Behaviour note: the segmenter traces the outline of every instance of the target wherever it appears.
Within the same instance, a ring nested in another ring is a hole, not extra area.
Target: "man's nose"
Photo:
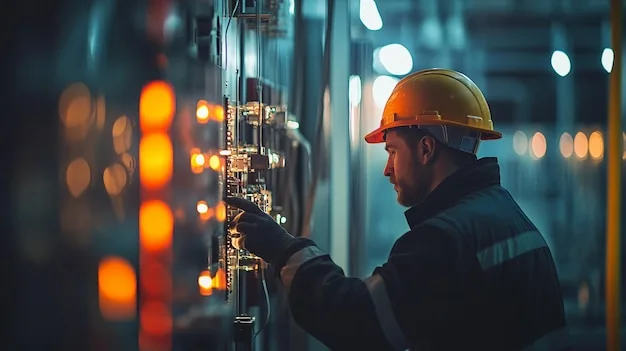
[[[384,175],[388,177],[392,177],[391,176],[393,172],[393,168],[389,162],[388,162],[385,167],[384,170]]]

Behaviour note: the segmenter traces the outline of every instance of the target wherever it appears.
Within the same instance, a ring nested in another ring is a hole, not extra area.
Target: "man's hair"
[[[476,155],[451,148],[438,140],[427,131],[416,127],[399,127],[393,129],[400,138],[408,145],[413,146],[424,137],[428,136],[432,137],[443,152],[450,158],[452,162],[458,166],[461,166],[476,160],[477,159]]]

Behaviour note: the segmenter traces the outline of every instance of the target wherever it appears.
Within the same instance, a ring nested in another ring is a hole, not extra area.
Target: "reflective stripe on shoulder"
[[[499,265],[507,261],[515,258],[523,254],[540,248],[547,247],[547,244],[542,235],[537,231],[529,231],[495,244],[478,252],[477,257],[481,265],[483,270]]]
[[[523,351],[556,351],[563,350],[569,346],[569,332],[566,326],[548,333],[544,335],[535,341],[530,345],[523,349]]]
[[[383,278],[380,275],[376,274],[364,280],[373,302],[380,326],[388,342],[393,346],[394,350],[405,350],[409,345],[408,341],[398,324],[389,299]]]
[[[295,253],[290,257],[285,265],[280,272],[280,277],[284,287],[288,292],[291,285],[294,277],[297,271],[301,265],[310,260],[317,257],[321,256],[326,255],[321,249],[314,245],[312,246],[308,246],[300,250]]]

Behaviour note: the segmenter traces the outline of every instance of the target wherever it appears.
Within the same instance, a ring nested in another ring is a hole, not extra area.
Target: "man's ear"
[[[431,135],[426,135],[421,138],[418,143],[417,147],[418,159],[421,164],[425,165],[430,163],[434,161],[436,154],[437,149],[437,145],[435,140]]]

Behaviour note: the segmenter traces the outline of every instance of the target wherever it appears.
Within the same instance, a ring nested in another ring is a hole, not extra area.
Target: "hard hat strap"
[[[479,131],[469,130],[465,128],[441,124],[439,125],[427,125],[425,126],[421,125],[416,127],[429,133],[434,138],[443,144],[451,148],[468,153],[475,154],[477,153],[480,142],[481,133]]]

